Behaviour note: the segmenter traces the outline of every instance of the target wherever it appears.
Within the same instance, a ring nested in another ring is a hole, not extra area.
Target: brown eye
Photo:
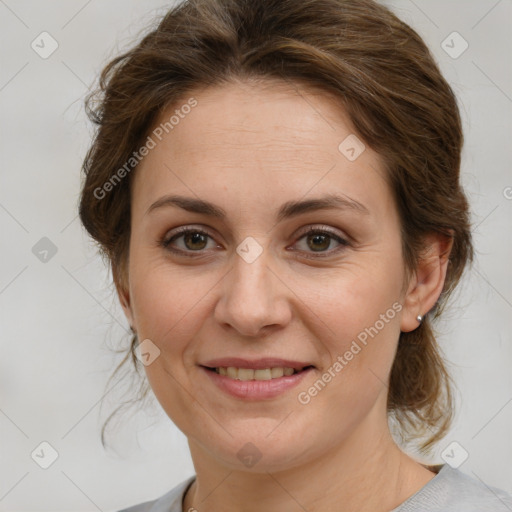
[[[306,254],[317,253],[318,257],[326,256],[330,256],[349,245],[349,242],[336,233],[326,228],[310,227],[298,240],[296,243],[298,246],[298,250]],[[334,241],[335,246],[332,247]]]
[[[329,248],[332,238],[330,235],[320,234],[307,235],[307,243],[308,247],[315,251],[322,251]]]
[[[205,248],[208,236],[198,232],[190,232],[181,236],[183,236],[184,244],[188,249],[193,250],[200,250]]]
[[[209,233],[199,228],[181,228],[181,229],[162,240],[161,245],[168,250],[177,253],[187,255],[192,255],[189,253],[200,253],[206,249],[211,248],[218,247]],[[208,248],[208,243],[210,240],[212,245]]]

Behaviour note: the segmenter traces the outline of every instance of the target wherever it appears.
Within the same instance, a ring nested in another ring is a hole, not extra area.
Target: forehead
[[[247,197],[258,197],[266,204],[274,202],[276,192],[284,201],[308,193],[335,191],[364,196],[381,196],[379,200],[385,208],[390,195],[380,157],[358,138],[340,100],[324,91],[282,81],[251,83],[239,82],[195,90],[161,113],[150,134],[156,144],[139,165],[135,174],[134,201],[146,207],[159,195],[177,190],[211,198],[214,190],[218,196],[235,188]],[[365,197],[373,203],[379,197]]]
[[[340,99],[325,91],[290,82],[271,80],[269,81],[233,82],[194,91],[163,112],[155,124],[164,128],[167,121],[182,110],[187,110],[186,105],[192,97],[197,101],[197,105],[186,115],[181,114],[179,122],[182,126],[175,125],[169,132],[182,151],[200,153],[203,144],[222,145],[227,146],[231,149],[252,150],[248,143],[261,141],[270,150],[285,151],[290,143],[304,153],[308,151],[332,152],[337,149],[336,141],[344,132],[351,133],[355,131],[344,109]],[[197,138],[188,129],[192,123],[197,131]],[[332,138],[323,139],[328,131]],[[325,144],[319,144],[320,140],[324,139]],[[198,119],[201,126],[197,126]]]

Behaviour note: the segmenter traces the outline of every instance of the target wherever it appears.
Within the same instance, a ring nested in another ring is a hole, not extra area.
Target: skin
[[[353,163],[337,150],[340,142],[355,131],[340,104],[324,92],[280,82],[235,82],[192,92],[198,103],[147,155],[136,170],[132,191],[132,226],[127,279],[116,283],[125,314],[141,340],[150,339],[161,353],[145,370],[151,387],[166,413],[188,438],[197,478],[184,499],[184,510],[301,511],[339,510],[384,512],[398,506],[436,475],[401,451],[390,436],[386,415],[387,384],[400,333],[418,328],[417,316],[431,310],[439,296],[445,278],[450,242],[434,234],[426,240],[428,250],[408,280],[402,257],[399,218],[379,156],[368,147]],[[311,362],[315,367],[297,387],[269,400],[248,402],[228,395],[218,389],[198,365],[211,358],[239,356],[251,359],[268,356]],[[308,405],[299,404],[297,393],[308,389],[349,347],[358,334],[374,324],[395,303],[402,305],[400,310]],[[334,192],[363,204],[368,213],[339,208],[311,211],[280,221],[275,215],[284,202],[315,198]],[[157,200],[170,193],[208,201],[227,212],[224,220],[169,205],[148,210]],[[159,242],[169,239],[181,225],[205,229],[211,236],[187,245],[183,236],[170,245],[196,257],[175,254]],[[248,264],[235,250],[246,237],[253,237],[263,249],[260,257]],[[329,236],[325,243],[301,233],[310,225],[328,228],[349,243],[344,246]],[[245,467],[236,455],[248,441],[256,447],[262,458],[252,467]],[[179,104],[163,112],[160,120],[167,120]]]

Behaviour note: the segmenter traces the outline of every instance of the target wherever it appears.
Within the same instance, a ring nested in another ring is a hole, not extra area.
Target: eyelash
[[[180,249],[172,248],[171,243],[181,237],[189,233],[200,234],[213,239],[210,233],[200,228],[181,227],[170,237],[164,237],[159,244],[160,245],[167,250],[176,254],[192,258],[197,257],[201,257],[202,250],[196,251],[185,251]],[[331,230],[324,227],[310,226],[307,230],[301,233],[297,241],[301,240],[309,235],[327,235],[336,241],[341,245],[334,249],[329,251],[313,252],[314,256],[304,256],[307,258],[314,258],[314,259],[331,256],[348,246],[349,242]]]

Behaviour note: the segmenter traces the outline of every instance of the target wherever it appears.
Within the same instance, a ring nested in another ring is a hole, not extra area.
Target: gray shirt
[[[390,512],[512,512],[512,497],[502,490],[488,486],[480,481],[446,464],[441,466],[438,474],[423,487],[408,499]],[[189,478],[158,499],[130,507],[118,512],[185,512],[182,507],[183,498],[187,490],[194,480],[195,476]]]

